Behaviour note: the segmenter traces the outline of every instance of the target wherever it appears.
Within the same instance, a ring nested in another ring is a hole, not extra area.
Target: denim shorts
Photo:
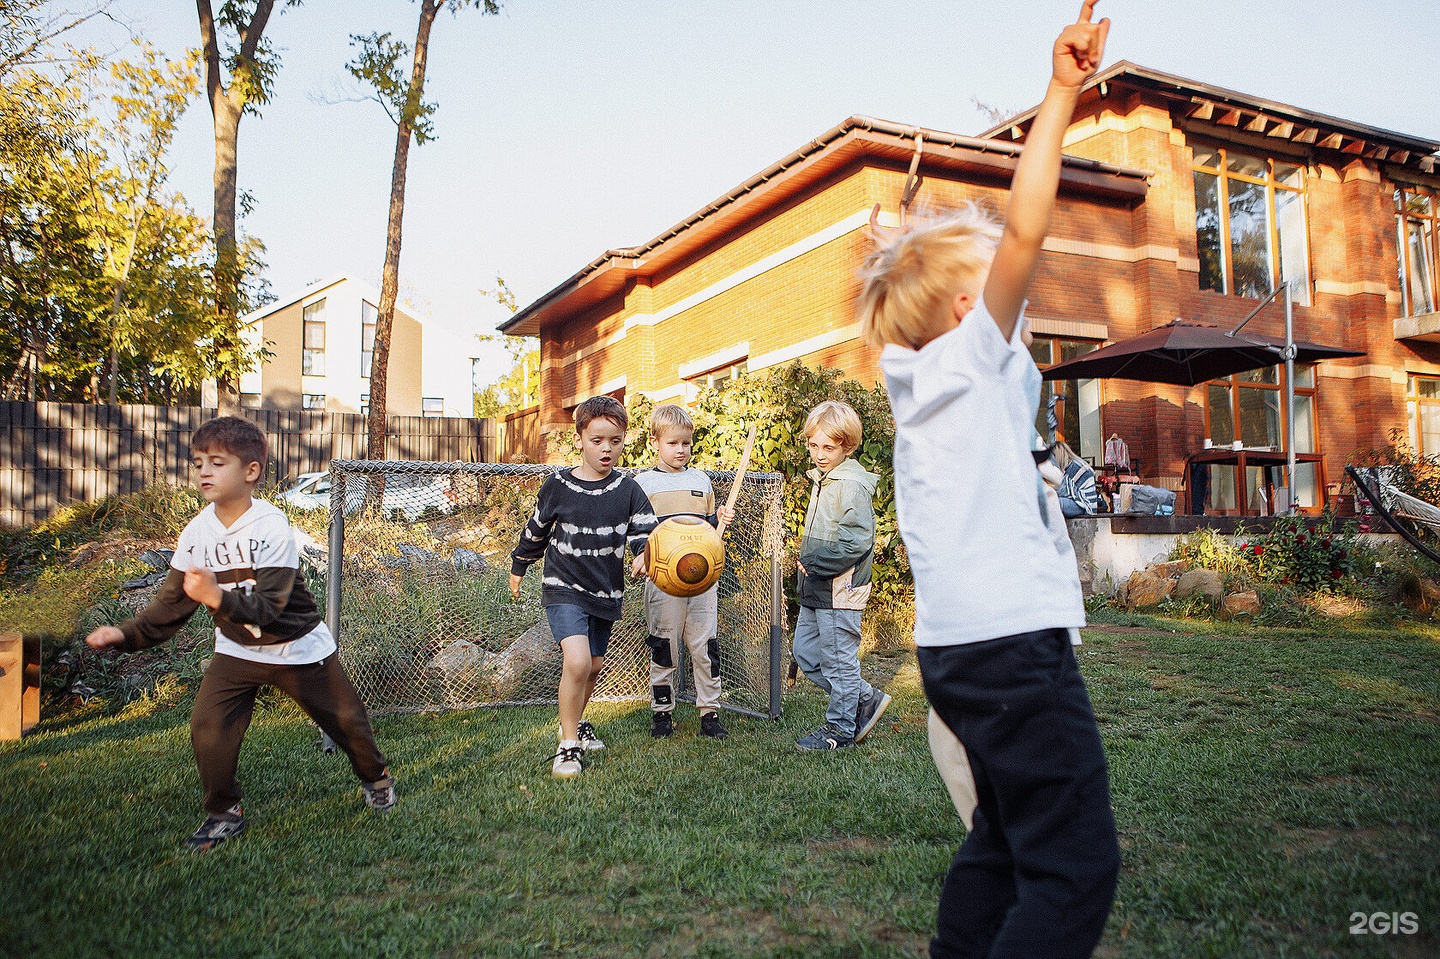
[[[545,605],[546,615],[553,635],[557,643],[570,636],[579,635],[588,635],[591,657],[602,657],[607,653],[614,621],[601,618],[589,613],[584,607],[574,604]]]

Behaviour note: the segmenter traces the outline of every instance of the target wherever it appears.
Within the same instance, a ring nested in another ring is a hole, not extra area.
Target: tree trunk
[[[399,118],[390,197],[385,258],[373,349],[368,422],[367,458],[378,461],[385,458],[389,350],[398,285],[408,153],[412,136],[412,121],[407,109]],[[419,105],[423,93],[429,37],[434,20],[443,0],[422,0],[407,100],[408,104]]]
[[[206,74],[206,94],[213,116],[215,145],[213,230],[216,250],[214,281],[216,299],[217,329],[213,346],[217,354],[234,353],[239,347],[238,312],[241,272],[238,259],[236,208],[237,204],[237,159],[238,127],[246,105],[246,94],[242,84],[225,85],[222,80],[219,46],[210,0],[196,0]],[[244,69],[253,69],[259,44],[275,0],[258,0],[249,24],[240,29],[241,44],[238,58]],[[219,377],[218,402],[222,410],[238,409],[238,380],[228,373]]]

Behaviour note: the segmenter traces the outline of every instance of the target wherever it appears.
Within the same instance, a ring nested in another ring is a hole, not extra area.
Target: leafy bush
[[[1337,531],[1333,514],[1327,513],[1314,520],[1296,518],[1275,523],[1269,531],[1247,536],[1243,527],[1237,529],[1233,543],[1211,529],[1200,529],[1182,538],[1171,551],[1170,559],[1187,561],[1191,567],[1216,570],[1228,584],[1258,585],[1284,587],[1298,593],[1354,589],[1361,587],[1354,576],[1369,552],[1358,537],[1354,522]]]

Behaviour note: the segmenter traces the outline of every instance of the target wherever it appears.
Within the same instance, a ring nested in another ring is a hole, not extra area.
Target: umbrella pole
[[[1295,491],[1296,457],[1296,442],[1294,400],[1294,358],[1296,351],[1293,338],[1293,311],[1292,280],[1287,280],[1285,284],[1285,347],[1284,351],[1285,369],[1285,393],[1287,432],[1286,444],[1287,450],[1287,472],[1286,476],[1287,514],[1296,512]]]

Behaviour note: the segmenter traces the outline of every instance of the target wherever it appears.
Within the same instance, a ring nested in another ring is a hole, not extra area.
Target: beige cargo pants
[[[674,677],[682,641],[691,659],[696,706],[701,713],[717,711],[721,691],[721,679],[717,632],[717,586],[690,598],[670,596],[648,581],[645,585],[645,609],[650,655],[650,679],[653,711],[672,712],[675,704]]]

